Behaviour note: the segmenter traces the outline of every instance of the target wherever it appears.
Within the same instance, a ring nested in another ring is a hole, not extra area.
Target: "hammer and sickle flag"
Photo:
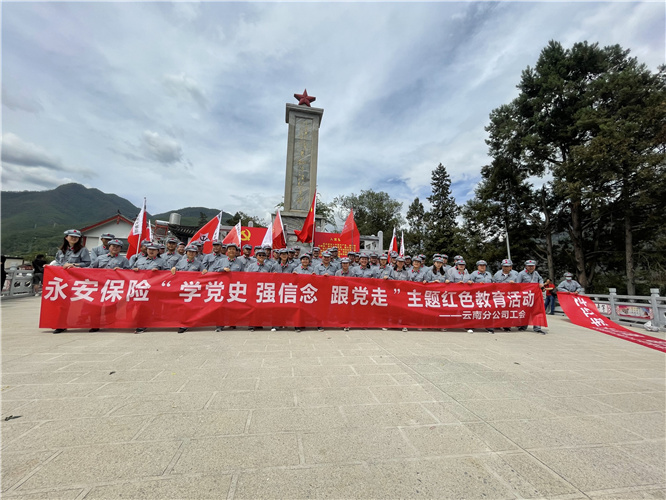
[[[197,232],[190,240],[191,243],[198,240],[204,242],[203,252],[207,254],[212,252],[213,241],[218,239],[222,212],[220,212],[217,216],[212,219]]]

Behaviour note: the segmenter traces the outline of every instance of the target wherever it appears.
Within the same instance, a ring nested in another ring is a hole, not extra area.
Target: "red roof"
[[[113,216],[81,229],[82,234],[83,233],[90,230],[110,222],[116,221],[116,224],[120,224],[121,222],[125,222],[131,225],[135,223],[121,214],[117,214]]]

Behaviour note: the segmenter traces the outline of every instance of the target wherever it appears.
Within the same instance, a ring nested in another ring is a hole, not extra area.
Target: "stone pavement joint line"
[[[660,352],[576,326],[561,316],[551,317],[548,336],[527,332],[444,331],[318,330],[237,330],[215,333],[212,328],[194,328],[180,335],[174,330],[150,330],[139,336],[127,331],[68,331],[59,335],[38,328],[39,298],[1,301],[2,324],[1,497],[9,499],[60,498],[64,499],[151,498],[243,499],[248,498],[554,498],[559,499],[666,498],[666,356]]]

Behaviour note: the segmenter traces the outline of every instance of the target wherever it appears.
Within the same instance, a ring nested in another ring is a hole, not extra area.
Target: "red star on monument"
[[[307,95],[307,89],[305,89],[303,93],[304,94],[294,94],[294,97],[299,100],[298,105],[304,105],[310,107],[310,103],[316,100],[316,97]]]

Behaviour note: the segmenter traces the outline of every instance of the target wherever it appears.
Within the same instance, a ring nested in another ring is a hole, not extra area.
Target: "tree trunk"
[[[545,231],[546,248],[548,272],[551,282],[555,283],[555,274],[553,253],[552,234],[550,216],[546,203],[545,188],[545,184],[542,188],[541,196],[542,206],[545,222]]]
[[[569,228],[569,232],[574,249],[574,255],[577,269],[576,272],[579,282],[583,288],[588,289],[588,282],[585,263],[585,255],[583,245],[583,240],[581,214],[582,207],[580,199],[576,199],[571,201],[571,224]]]
[[[635,274],[633,252],[633,236],[630,211],[627,211],[624,218],[625,240],[625,255],[626,269],[627,291],[627,295],[635,295]]]

